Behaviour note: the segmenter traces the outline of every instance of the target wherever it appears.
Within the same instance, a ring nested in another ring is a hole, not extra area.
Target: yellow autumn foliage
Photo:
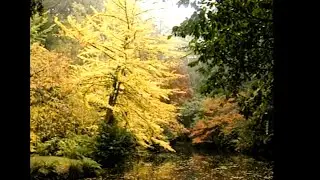
[[[78,85],[77,89],[82,93],[88,107],[92,107],[105,110],[100,116],[104,116],[110,109],[115,117],[118,125],[127,129],[134,134],[138,143],[145,147],[149,147],[156,143],[170,151],[174,151],[170,146],[165,135],[163,133],[165,126],[171,126],[180,127],[176,119],[176,108],[173,104],[168,104],[164,102],[175,89],[170,89],[164,88],[164,84],[173,79],[175,79],[180,76],[170,71],[170,67],[174,65],[174,59],[179,58],[180,54],[174,55],[170,45],[163,42],[164,37],[160,37],[154,33],[152,21],[145,20],[141,17],[142,11],[134,0],[112,0],[105,2],[105,8],[103,12],[94,11],[94,15],[89,15],[81,22],[76,21],[75,17],[68,16],[68,24],[63,24],[56,17],[55,21],[62,30],[65,36],[79,41],[83,47],[78,56],[85,63],[82,65],[77,65],[73,66],[76,71],[73,77],[73,83]]]
[[[30,88],[30,106],[31,138],[32,144],[43,140],[47,140],[53,137],[66,137],[70,133],[84,132],[89,134],[94,132],[96,128],[95,122],[98,118],[95,112],[84,106],[83,102],[80,98],[74,85],[71,80],[72,68],[70,68],[70,60],[61,54],[49,51],[40,45],[36,43],[31,45]]]

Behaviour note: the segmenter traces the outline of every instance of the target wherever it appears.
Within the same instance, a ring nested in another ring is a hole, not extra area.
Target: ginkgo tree
[[[157,144],[171,151],[175,151],[170,146],[163,132],[165,126],[179,127],[176,117],[176,106],[165,102],[169,95],[178,90],[174,89],[164,88],[166,83],[180,76],[169,69],[176,64],[168,58],[169,56],[172,60],[175,55],[171,53],[169,45],[165,46],[162,38],[154,33],[153,25],[151,20],[145,19],[141,16],[145,11],[140,8],[135,0],[108,0],[103,11],[99,12],[93,8],[94,14],[88,16],[80,22],[70,15],[68,18],[68,23],[62,23],[56,17],[55,22],[61,28],[64,35],[80,42],[82,49],[77,56],[83,61],[83,65],[75,65],[76,72],[73,79],[75,83],[79,85],[79,90],[83,93],[84,99],[88,106],[97,108],[101,113],[101,117],[110,125],[117,125],[125,128],[135,135],[137,142],[144,147],[152,147],[152,145]]]

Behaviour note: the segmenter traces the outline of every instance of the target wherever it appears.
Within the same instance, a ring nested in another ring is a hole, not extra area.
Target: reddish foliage
[[[171,102],[178,104],[182,104],[185,100],[189,99],[193,96],[193,92],[191,86],[190,79],[187,71],[187,67],[182,63],[179,63],[178,65],[170,69],[173,71],[182,76],[178,78],[169,82],[168,85],[169,87],[173,89],[177,89],[179,91],[174,92],[169,98],[170,98]]]
[[[212,135],[212,134],[218,130],[220,130],[226,134],[231,132],[235,125],[237,121],[243,120],[243,116],[239,114],[238,108],[237,104],[233,102],[233,99],[226,100],[225,98],[208,98],[204,100],[203,105],[204,118],[198,121],[195,125],[191,130],[190,136],[193,140],[193,143],[201,143],[208,140]]]

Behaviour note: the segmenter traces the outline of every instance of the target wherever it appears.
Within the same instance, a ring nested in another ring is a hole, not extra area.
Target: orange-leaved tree
[[[215,135],[221,135],[222,132],[225,136],[231,132],[238,122],[243,120],[243,116],[239,113],[239,109],[237,105],[234,101],[234,99],[227,99],[224,97],[216,97],[214,98],[207,98],[203,101],[202,106],[203,115],[202,119],[198,120],[194,126],[191,130],[190,138],[191,136],[193,143],[212,142]]]

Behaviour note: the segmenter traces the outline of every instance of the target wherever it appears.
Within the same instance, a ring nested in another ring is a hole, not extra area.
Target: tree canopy
[[[180,1],[180,4],[191,4],[196,10],[190,18],[186,20],[178,26],[173,28],[173,35],[184,37],[189,36],[193,38],[189,44],[189,46],[199,58],[195,61],[190,63],[190,66],[199,66],[198,70],[205,78],[201,88],[201,93],[209,95],[213,95],[222,91],[229,96],[236,97],[241,108],[241,111],[253,126],[254,131],[249,131],[260,135],[266,139],[270,134],[270,114],[272,107],[272,94],[273,72],[273,47],[274,41],[273,34],[272,11],[272,0],[250,0],[246,1],[236,0],[210,1],[202,0],[193,2],[187,1]],[[262,141],[255,139],[256,143]]]
[[[67,177],[67,170],[73,178],[74,169],[66,166],[62,161],[78,162],[77,169],[87,176],[100,172],[100,167],[120,167],[135,164],[124,162],[142,158],[152,159],[153,155],[160,155],[164,152],[171,157],[168,151],[179,152],[193,150],[200,150],[250,153],[250,155],[269,155],[270,145],[273,136],[272,119],[273,105],[272,107],[273,59],[272,52],[273,40],[271,14],[272,4],[271,0],[225,0],[221,1],[201,0],[180,0],[179,5],[192,5],[195,10],[192,16],[173,28],[171,36],[164,35],[161,31],[165,22],[161,21],[160,32],[156,21],[165,17],[155,17],[147,7],[156,6],[153,1],[121,0],[94,1],[90,0],[62,1],[42,0],[32,2],[31,6],[33,10],[30,20],[30,140],[30,151],[35,165],[31,173],[33,177],[55,178],[61,170],[61,176]],[[60,156],[64,159],[53,157],[52,165],[37,162],[42,156]]]
[[[83,21],[77,22],[75,18],[71,16],[68,17],[68,25],[65,25],[56,18],[56,23],[63,29],[65,36],[75,39],[80,42],[83,47],[78,56],[83,61],[83,65],[74,67],[79,69],[74,79],[81,88],[88,105],[94,106],[102,111],[105,121],[111,124],[116,123],[119,125],[124,126],[136,135],[137,141],[142,145],[148,147],[153,144],[159,144],[167,149],[172,150],[163,134],[163,126],[172,126],[177,123],[175,119],[176,113],[176,107],[163,101],[175,90],[164,88],[163,84],[178,77],[178,75],[168,70],[173,63],[164,57],[169,57],[164,46],[161,46],[161,40],[156,34],[152,33],[152,25],[151,21],[141,19],[142,12],[133,0],[114,0],[106,3],[105,10],[101,12],[94,10],[94,14],[86,17]]]

